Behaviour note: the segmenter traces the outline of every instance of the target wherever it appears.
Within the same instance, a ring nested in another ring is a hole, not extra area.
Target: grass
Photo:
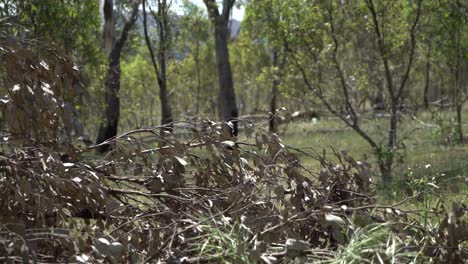
[[[331,261],[325,263],[341,264],[364,263],[421,263],[420,257],[418,256],[418,252],[412,251],[405,251],[405,242],[391,231],[389,224],[374,224],[355,230],[351,237],[347,246],[342,248],[341,249],[337,257]]]
[[[193,243],[195,252],[199,253],[200,263],[204,257],[210,264],[211,263],[209,259],[214,258],[216,262],[225,263],[251,263],[248,252],[248,240],[244,237],[247,233],[246,227],[241,223],[234,222],[229,217],[222,216],[218,219],[214,218],[213,215],[208,217],[200,217],[199,222],[203,223],[196,226],[197,230],[201,233],[198,237],[193,238],[196,242]]]
[[[409,168],[420,167],[430,164],[432,168],[449,171],[468,167],[468,147],[461,144],[455,144],[449,145],[442,143],[443,139],[443,135],[438,135],[438,129],[431,118],[430,113],[423,113],[414,120],[409,117],[403,118],[400,124],[399,131],[399,138],[403,144],[395,163],[396,163],[395,172],[401,175]],[[285,143],[290,146],[300,148],[304,150],[313,149],[317,150],[326,149],[332,147],[338,150],[346,150],[353,157],[358,160],[366,160],[371,162],[375,161],[370,145],[355,132],[341,121],[336,118],[325,118],[314,124],[310,122],[293,123],[280,128],[280,135]],[[388,120],[383,118],[369,118],[362,121],[362,126],[376,141],[385,144]],[[305,166],[314,167],[319,165],[316,161],[304,155],[299,155]],[[468,132],[468,126],[465,124],[464,129]]]

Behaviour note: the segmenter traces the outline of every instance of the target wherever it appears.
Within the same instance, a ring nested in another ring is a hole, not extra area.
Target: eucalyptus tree
[[[143,22],[145,41],[148,49],[153,67],[156,75],[159,88],[159,94],[161,106],[161,123],[163,126],[161,130],[163,132],[173,133],[173,118],[170,101],[168,96],[167,67],[168,60],[173,37],[172,32],[174,27],[170,20],[170,14],[171,1],[163,0],[151,1],[143,0]],[[149,29],[148,14],[150,14],[155,24],[154,29],[156,30],[157,34],[150,34]],[[156,10],[152,10],[152,6],[155,6]],[[153,39],[155,35],[156,41]]]
[[[450,139],[449,142],[464,142],[463,129],[462,110],[468,99],[467,87],[468,79],[464,73],[468,71],[468,29],[468,6],[461,1],[455,0],[443,0],[441,1],[427,1],[423,6],[424,8],[423,27],[421,27],[421,41],[423,45],[420,46],[421,61],[425,64],[421,67],[421,73],[424,77],[422,102],[426,108],[433,112],[438,111],[430,107],[432,101],[439,104],[441,111],[446,106],[452,106],[453,113],[455,117],[452,125],[449,120],[449,125],[451,129],[451,135],[443,135]]]
[[[117,19],[115,9],[114,0],[104,0],[102,12],[104,20],[103,29],[103,40],[105,53],[108,60],[107,71],[105,79],[105,108],[104,115],[99,128],[96,144],[100,144],[117,135],[118,124],[120,116],[120,101],[119,97],[121,70],[120,65],[121,55],[129,34],[138,17],[138,9],[140,5],[140,1],[134,0],[129,3],[122,3],[122,9],[128,12],[128,16],[123,16],[124,24],[119,36],[116,36],[117,32]],[[109,144],[102,144],[97,150],[103,153],[109,149]]]
[[[270,0],[269,3],[274,6],[273,11],[280,12],[281,21],[276,28],[276,32],[287,44],[289,58],[301,76],[306,86],[331,114],[336,116],[366,141],[375,153],[384,184],[392,180],[392,169],[395,156],[399,147],[398,134],[398,124],[401,105],[408,91],[407,85],[413,66],[417,44],[417,37],[420,20],[422,0],[414,1],[407,0],[385,1],[364,0],[360,1],[338,1],[304,0],[282,1]],[[369,55],[356,56],[350,48],[359,44],[354,36],[357,31],[361,34],[372,34],[374,45],[368,45],[374,50],[368,51],[373,55],[378,53],[378,60],[375,72],[384,79],[389,109],[388,129],[385,142],[374,136],[362,124],[362,117],[357,111],[358,98],[356,96],[357,87],[364,86],[370,82],[364,77],[372,74],[363,74],[369,69],[362,60]]]
[[[122,76],[120,96],[121,98],[121,116],[119,124],[119,129],[125,130],[129,130],[137,128],[159,125],[160,107],[159,109],[158,91],[154,88],[157,81],[151,62],[149,58],[149,54],[145,45],[141,45],[143,39],[138,39],[140,46],[135,50],[136,54],[122,60]]]
[[[439,62],[445,64],[447,69],[449,70],[451,83],[452,104],[456,114],[458,141],[464,142],[463,132],[462,111],[465,104],[468,100],[468,95],[467,90],[468,80],[466,72],[468,72],[468,5],[462,1],[458,0],[451,1],[447,0],[445,1],[439,1],[434,4],[438,12],[435,15],[435,22],[434,27],[439,27],[440,37],[436,47],[444,59]]]
[[[9,23],[8,29],[10,33],[20,35],[23,37],[32,38],[47,42],[52,42],[57,46],[63,49],[67,55],[72,55],[75,59],[89,63],[94,61],[98,53],[98,48],[93,38],[99,25],[99,2],[92,0],[76,0],[66,1],[44,0],[2,0],[0,3],[0,19],[9,19],[13,23]]]
[[[270,101],[271,86],[271,82],[273,70],[271,66],[271,54],[270,49],[266,42],[259,39],[257,35],[251,34],[247,24],[248,16],[246,15],[243,20],[241,25],[242,31],[231,44],[230,49],[232,57],[231,62],[233,66],[233,74],[235,81],[235,90],[239,100],[239,114],[244,115],[255,114],[264,112],[268,109],[268,105]]]
[[[219,5],[216,0],[204,0],[208,13],[210,19],[214,27],[214,32],[216,56],[216,62],[218,70],[219,85],[220,87],[219,104],[221,119],[232,123],[233,134],[237,136],[238,128],[238,110],[236,102],[232,72],[229,56],[228,42],[230,34],[229,29],[229,22],[231,11],[235,4],[235,0],[223,0],[221,10]]]
[[[267,1],[251,1],[246,9],[246,18],[244,23],[247,29],[246,31],[253,36],[257,36],[256,42],[264,43],[268,48],[270,55],[270,67],[272,72],[271,91],[269,106],[270,115],[269,122],[269,132],[277,132],[277,126],[276,117],[278,105],[277,103],[279,95],[279,86],[284,78],[287,59],[287,42],[278,31],[281,26],[280,24],[284,22],[282,18],[283,15],[281,10],[274,10],[280,6]]]
[[[195,87],[196,94],[195,97],[195,109],[194,111],[195,115],[199,115],[201,106],[202,88],[206,90],[206,76],[201,76],[203,67],[208,65],[202,65],[203,48],[209,45],[207,42],[211,40],[209,35],[211,29],[210,22],[204,14],[201,8],[187,0],[183,0],[184,14],[181,20],[180,26],[180,30],[185,43],[181,52],[191,51],[188,56],[192,58],[194,63]]]

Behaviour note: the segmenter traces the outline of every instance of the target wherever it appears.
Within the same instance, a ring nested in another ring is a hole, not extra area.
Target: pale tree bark
[[[100,144],[117,135],[117,131],[120,114],[120,101],[119,96],[121,71],[120,66],[120,58],[122,50],[128,37],[129,32],[134,24],[137,18],[139,3],[138,1],[132,1],[132,10],[129,18],[125,23],[120,36],[116,40],[115,31],[116,22],[114,16],[114,4],[113,0],[104,0],[103,10],[104,20],[104,47],[108,61],[108,66],[105,83],[105,110],[103,119],[100,126],[96,142],[96,144]],[[109,144],[102,144],[97,150],[100,152],[106,152],[109,148]]]
[[[233,126],[233,134],[237,136],[238,128],[238,124],[237,120],[238,116],[238,111],[234,89],[232,73],[229,56],[228,42],[229,34],[229,20],[230,14],[236,0],[223,0],[222,11],[220,12],[216,0],[203,0],[207,8],[209,16],[214,26],[215,41],[216,59],[220,89],[219,100],[219,104],[221,119],[224,121],[230,121]]]
[[[156,75],[159,88],[159,94],[161,106],[161,125],[162,123],[161,133],[173,133],[173,119],[171,107],[167,90],[167,59],[171,42],[169,19],[169,10],[170,4],[165,0],[157,0],[157,11],[152,11],[150,6],[149,11],[157,25],[158,39],[158,43],[156,53],[148,31],[147,10],[146,12],[147,0],[143,0],[143,12],[144,32],[146,44],[150,53],[152,64]]]

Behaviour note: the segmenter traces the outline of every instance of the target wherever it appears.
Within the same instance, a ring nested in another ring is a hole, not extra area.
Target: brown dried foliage
[[[72,112],[64,105],[81,101],[85,92],[80,81],[78,67],[58,49],[52,45],[44,46],[40,41],[16,38],[0,30],[0,87],[1,91],[0,106],[2,125],[10,134],[40,143],[51,143],[63,138],[62,134],[66,133],[66,125],[71,126],[73,119]],[[8,29],[10,25],[2,21],[0,27],[4,30]]]

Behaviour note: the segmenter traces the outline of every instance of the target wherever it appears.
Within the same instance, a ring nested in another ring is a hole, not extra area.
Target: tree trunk
[[[276,117],[275,117],[277,106],[277,94],[278,92],[279,80],[276,78],[273,79],[272,88],[272,95],[270,103],[270,110],[269,127],[269,131],[272,133],[276,133],[277,131]]]
[[[392,168],[393,158],[387,157],[380,157],[378,163],[382,178],[383,184],[385,186],[389,186],[389,185],[392,181]],[[379,153],[379,155],[383,155],[381,154],[387,155],[383,153]]]
[[[118,93],[120,89],[120,78],[121,74],[120,65],[120,59],[121,53],[128,36],[130,30],[137,18],[138,8],[139,5],[136,1],[133,5],[133,9],[130,18],[124,25],[120,38],[115,42],[115,22],[113,16],[113,0],[105,0],[103,10],[105,22],[104,29],[104,45],[109,64],[106,76],[105,87],[105,106],[104,119],[101,123],[98,133],[96,144],[100,144],[117,135],[118,124],[120,115],[120,102]],[[109,149],[109,144],[105,144],[96,149],[102,153]]]
[[[201,88],[200,71],[199,52],[199,43],[198,41],[196,42],[194,58],[196,67],[196,90],[196,108],[195,115],[197,116],[199,115],[200,107],[199,108],[200,102],[200,92]]]
[[[398,102],[392,102],[391,108],[390,125],[387,148],[384,153],[380,153],[383,157],[383,168],[381,164],[380,167],[382,175],[382,179],[385,186],[392,182],[392,168],[393,164],[394,156],[397,146],[397,134],[398,116],[397,118],[398,110]]]
[[[156,60],[154,51],[148,31],[146,5],[146,0],[143,3],[143,18],[145,39],[151,58],[153,66],[157,79],[160,92],[159,95],[161,106],[161,134],[169,133],[173,133],[173,120],[172,113],[167,91],[167,55],[170,41],[168,15],[168,10],[169,6],[166,1],[167,0],[158,1],[158,10],[156,14],[150,10],[151,13],[158,26],[159,40],[159,46]]]
[[[440,95],[440,103],[439,107],[440,111],[443,111],[445,107],[444,106],[445,103],[443,102],[445,101],[444,98],[445,94],[444,87],[444,75],[443,73],[440,77],[439,83]]]
[[[401,102],[401,98],[405,90],[413,64],[416,46],[416,31],[421,12],[422,0],[419,0],[417,6],[417,13],[410,30],[410,48],[408,58],[409,59],[402,77],[400,85],[397,88],[394,84],[391,67],[382,32],[377,17],[377,13],[373,1],[369,0],[367,3],[368,8],[372,15],[374,30],[377,37],[377,41],[383,66],[384,66],[385,75],[387,82],[387,88],[391,101],[391,107],[390,127],[388,137],[388,143],[386,153],[380,153],[379,161],[383,179],[384,185],[388,185],[392,179],[392,167],[395,153],[397,146],[397,140],[398,108]],[[383,158],[385,162],[380,162]]]
[[[427,60],[426,65],[425,80],[424,93],[423,97],[424,103],[426,109],[429,109],[429,94],[430,82],[431,64],[430,59],[431,61],[432,49],[432,40],[431,42],[432,37],[430,35],[429,39]]]
[[[254,112],[258,112],[260,109],[259,105],[260,99],[260,86],[259,84],[255,84],[256,88],[255,99],[255,103]]]
[[[377,78],[376,84],[376,88],[373,103],[373,109],[376,110],[385,110],[384,93],[384,84],[383,80],[379,77],[375,77]]]
[[[276,115],[277,104],[277,100],[278,88],[281,82],[282,71],[283,65],[285,63],[280,63],[279,60],[279,53],[277,50],[273,50],[272,54],[273,58],[272,57],[273,75],[272,88],[271,92],[272,92],[270,104],[269,132],[274,133],[278,132],[277,131],[277,124],[275,115]]]
[[[158,78],[158,82],[160,90],[161,112],[161,124],[165,127],[162,127],[161,132],[165,132],[172,133],[173,131],[173,120],[172,113],[167,93],[167,81],[165,77],[163,78]],[[165,67],[161,67],[161,74],[165,76],[166,76]]]
[[[233,132],[236,136],[238,131],[238,126],[237,122],[238,112],[234,90],[234,87],[230,62],[229,56],[228,41],[229,33],[227,23],[223,21],[222,17],[218,17],[215,26],[215,40],[216,58],[220,90],[220,105],[220,113],[222,121],[231,121],[233,125]]]
[[[455,102],[456,102],[457,125],[459,140],[460,143],[463,143],[464,140],[463,135],[462,116],[462,112],[464,101],[462,97],[463,95],[461,88],[461,60],[462,54],[460,54],[461,47],[460,44],[461,33],[461,29],[460,25],[457,25],[457,32],[456,39],[455,44],[456,42],[455,50],[456,48],[456,53],[457,59],[456,57],[455,78],[455,82],[454,84],[456,93],[456,98]]]
[[[211,20],[214,26],[215,40],[216,60],[220,89],[219,98],[220,116],[222,120],[227,122],[229,121],[232,123],[233,135],[238,135],[238,111],[237,107],[232,74],[229,56],[228,42],[229,36],[229,31],[228,27],[230,14],[236,0],[223,0],[222,13],[219,12],[218,3],[214,0],[204,0],[206,6]]]
[[[377,62],[379,58],[378,57],[374,52],[369,52],[370,58],[367,63],[368,67],[368,71],[369,73],[368,77],[371,82],[375,87],[371,100],[373,110],[385,110],[384,91],[384,81],[380,75],[379,77],[379,69],[378,71],[379,66]],[[364,107],[365,109],[365,104]]]
[[[464,142],[463,132],[462,121],[462,108],[463,108],[461,103],[460,103],[456,105],[457,123],[457,127],[460,144]]]
[[[105,85],[105,112],[104,121],[101,125],[99,130],[97,139],[95,144],[99,144],[103,142],[116,136],[117,135],[118,123],[120,115],[120,100],[118,95],[120,87],[120,77],[121,73],[120,68],[120,59],[118,54],[114,53],[114,56],[110,58]],[[109,150],[109,144],[101,145],[97,150],[102,153]]]
[[[161,132],[166,132],[173,133],[173,120],[171,108],[167,92],[167,55],[168,45],[170,41],[169,31],[168,14],[168,10],[169,6],[167,5],[166,0],[161,0],[163,1],[158,1],[158,13],[159,37],[160,45],[159,52],[160,76],[158,76],[158,83],[160,87],[161,114],[161,122],[164,127],[162,128]]]

